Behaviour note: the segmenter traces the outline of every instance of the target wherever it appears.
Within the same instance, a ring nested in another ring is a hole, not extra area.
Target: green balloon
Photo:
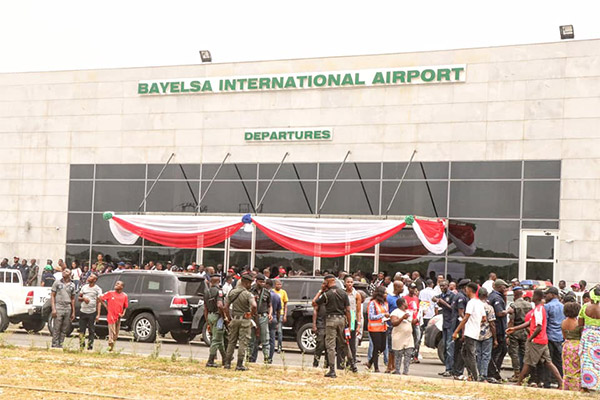
[[[405,222],[407,225],[411,225],[413,224],[415,220],[413,215],[409,215],[405,217]]]
[[[103,215],[103,219],[105,220],[109,220],[113,218],[113,213],[109,212],[104,212]]]

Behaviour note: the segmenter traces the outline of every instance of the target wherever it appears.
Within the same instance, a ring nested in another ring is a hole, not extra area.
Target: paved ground
[[[168,336],[160,339],[160,356],[169,357],[174,353],[183,358],[192,358],[205,361],[208,357],[208,348],[203,342],[195,341],[189,344],[178,344]],[[29,334],[16,326],[13,325],[5,332],[0,340],[8,344],[19,346],[45,348],[50,347],[51,339],[46,329],[37,334]],[[295,342],[284,342],[284,352],[280,354],[275,354],[273,362],[276,365],[303,366],[308,367],[312,366],[313,355],[301,355]],[[419,364],[411,364],[410,375],[425,377],[438,377],[438,372],[443,371],[444,367],[433,350],[425,348],[422,354],[424,358]],[[134,342],[128,333],[124,333],[116,346],[117,352],[142,355],[149,355],[156,351],[156,345],[152,343],[142,343]],[[366,370],[364,364],[367,359],[365,346],[359,350],[358,358],[359,362],[359,369]],[[76,348],[78,339],[75,334],[65,342],[70,347]],[[107,347],[106,341],[97,340],[95,344],[95,350]],[[262,361],[262,353],[259,353],[259,362]],[[384,362],[380,359],[380,366],[381,370]],[[510,375],[506,370],[506,377]]]

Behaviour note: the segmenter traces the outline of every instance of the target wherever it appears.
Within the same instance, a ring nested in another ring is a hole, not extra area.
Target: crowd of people
[[[434,273],[425,279],[417,270],[409,274],[399,272],[391,276],[382,271],[375,275],[338,271],[335,275],[325,270],[322,288],[313,299],[313,330],[317,338],[313,366],[318,367],[323,354],[328,377],[336,377],[335,367],[358,371],[356,350],[365,329],[368,333],[369,347],[366,365],[369,370],[379,373],[381,356],[387,373],[408,375],[411,363],[419,363],[419,350],[425,328],[435,315],[441,314],[445,369],[439,375],[460,380],[500,383],[506,381],[500,374],[505,355],[510,356],[514,375],[508,380],[520,384],[527,378],[529,385],[549,388],[553,386],[567,390],[600,390],[600,285],[588,290],[586,281],[573,284],[569,291],[564,280],[543,290],[522,285],[516,277],[509,283],[492,273],[485,282],[462,279],[456,282]],[[262,348],[264,363],[271,363],[275,351],[282,351],[282,324],[286,321],[288,297],[279,278],[297,275],[291,269],[276,267],[263,269],[233,266],[224,273],[222,265],[204,267],[193,262],[184,269],[171,263],[149,262],[141,266],[128,262],[110,263],[100,253],[92,264],[73,262],[70,269],[61,259],[56,266],[48,259],[38,281],[40,271],[35,259],[28,262],[15,257],[12,265],[4,258],[0,267],[18,269],[27,285],[52,286],[53,347],[61,347],[69,320],[74,319],[74,300],[77,292],[82,305],[79,323],[82,348],[88,330],[88,348],[93,347],[94,327],[103,303],[109,314],[109,345],[111,350],[118,336],[120,319],[128,303],[121,282],[117,282],[113,291],[104,294],[95,284],[98,275],[129,269],[198,273],[209,282],[205,296],[205,316],[213,338],[207,367],[215,367],[217,354],[221,353],[224,367],[230,368],[235,348],[239,345],[236,370],[245,370],[244,361],[257,362],[258,348]],[[510,303],[506,297],[510,290],[514,299]],[[365,284],[357,290],[357,281]]]

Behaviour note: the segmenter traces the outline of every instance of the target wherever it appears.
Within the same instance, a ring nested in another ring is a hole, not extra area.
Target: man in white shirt
[[[497,277],[496,273],[493,272],[489,274],[489,279],[485,282],[483,283],[482,287],[483,287],[491,294],[494,289],[494,282],[496,281]]]
[[[393,282],[398,281],[396,280],[403,281],[403,276],[401,272],[397,272],[394,276],[392,283],[388,285],[386,289],[386,293],[389,295],[394,295],[394,286]],[[407,285],[404,285],[404,288],[401,294],[402,298],[403,297],[408,295],[408,289]]]
[[[427,279],[425,289],[420,292],[419,297],[421,304],[424,302],[428,303],[427,307],[422,308],[423,312],[423,324],[421,328],[422,335],[430,319],[434,317],[435,313],[435,305],[431,299],[437,295],[433,287],[433,282],[431,279]]]
[[[463,338],[464,336],[464,343],[462,349],[462,354],[464,362],[470,376],[470,380],[474,381],[478,381],[478,374],[476,360],[476,346],[480,336],[481,324],[485,317],[485,308],[482,302],[476,296],[478,289],[478,285],[472,281],[466,288],[466,293],[470,300],[467,304],[465,311],[465,316],[456,329],[453,335],[455,341],[459,336],[460,331],[464,329]]]

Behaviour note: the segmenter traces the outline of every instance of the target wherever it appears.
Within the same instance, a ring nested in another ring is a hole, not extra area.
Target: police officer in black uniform
[[[341,344],[341,350],[344,356],[348,359],[347,363],[353,372],[358,372],[351,354],[345,335],[345,329],[349,327],[351,319],[350,305],[348,297],[345,290],[336,286],[336,281],[334,275],[326,275],[322,287],[313,300],[313,307],[318,306],[325,306],[327,316],[326,319],[326,339],[327,357],[329,366],[329,370],[324,377],[336,378],[335,368],[336,360],[336,342]]]
[[[214,273],[210,278],[210,286],[205,289],[204,297],[205,301],[204,314],[205,320],[208,323],[211,335],[211,342],[209,356],[206,367],[217,367],[215,360],[218,350],[223,360],[225,355],[224,340],[225,324],[227,323],[224,308],[225,301],[223,292],[220,286],[220,275]]]
[[[256,327],[252,327],[251,345],[251,349],[249,353],[249,361],[253,363],[257,361],[258,354],[259,340],[262,347],[264,363],[270,363],[270,343],[269,324],[273,318],[271,295],[270,291],[265,287],[266,279],[263,274],[258,274],[256,277],[255,285],[251,291],[255,297],[257,305],[257,314],[255,318]]]

